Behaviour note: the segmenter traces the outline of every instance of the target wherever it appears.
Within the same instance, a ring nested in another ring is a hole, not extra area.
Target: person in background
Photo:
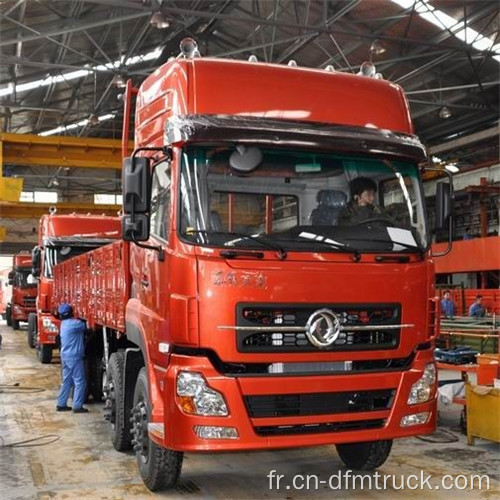
[[[73,312],[72,307],[68,304],[64,303],[59,306],[58,311],[61,319],[60,334],[60,354],[62,366],[62,374],[63,378],[56,407],[56,411],[69,411],[73,409],[73,413],[88,413],[87,409],[83,407],[85,397],[86,385],[86,380],[84,360],[84,345],[85,323],[79,319],[73,318]],[[73,403],[73,408],[68,407],[67,402],[72,385],[74,386]]]
[[[456,307],[454,302],[451,298],[451,294],[449,290],[446,290],[443,295],[443,299],[441,301],[441,314],[447,318],[452,318],[455,316],[456,312]]]
[[[469,311],[469,316],[472,317],[484,317],[486,312],[484,307],[482,305],[482,295],[477,295],[473,304],[470,306]]]
[[[471,228],[466,226],[465,233],[463,236],[463,240],[468,240],[473,239],[473,236],[471,232]]]

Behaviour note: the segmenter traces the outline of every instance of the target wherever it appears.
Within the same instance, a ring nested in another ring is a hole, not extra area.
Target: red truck
[[[7,304],[6,311],[6,315],[7,325],[11,326],[15,330],[20,330],[20,322],[27,322],[29,314],[35,311],[35,303],[37,292],[37,284],[31,273],[31,255],[27,252],[21,252],[13,256],[13,267],[8,276],[8,282],[12,287],[12,294],[10,303]]]
[[[90,329],[102,335],[105,371],[105,412],[113,445],[118,450],[134,448],[141,477],[151,491],[173,487],[180,476],[184,452],[257,450],[334,444],[347,467],[372,470],[388,459],[393,439],[434,432],[436,421],[436,374],[433,351],[439,324],[434,285],[434,271],[419,163],[425,159],[425,150],[413,133],[407,102],[400,86],[375,78],[288,66],[189,57],[189,52],[165,64],[148,77],[137,92],[134,153],[123,162],[123,239],[55,266],[54,306],[68,300]],[[355,200],[351,196],[352,180],[368,176],[375,184],[378,207],[371,218],[353,223],[341,222]],[[437,227],[449,227],[452,190],[447,183],[438,193]],[[126,108],[134,91],[128,82]],[[124,145],[127,139],[128,117],[125,113]]]
[[[59,345],[59,319],[51,312],[53,287],[53,269],[55,265],[69,258],[86,252],[97,247],[107,244],[120,237],[121,233],[119,217],[112,217],[101,215],[79,214],[61,215],[54,212],[42,216],[39,223],[38,244],[32,251],[30,262],[33,267],[34,276],[38,279],[38,294],[35,293],[36,299],[36,306],[28,319],[28,344],[32,347],[36,347],[39,360],[44,364],[51,362],[53,349]],[[97,363],[92,362],[93,369],[91,379],[99,378],[99,383],[91,384],[98,399],[102,391],[100,376]]]

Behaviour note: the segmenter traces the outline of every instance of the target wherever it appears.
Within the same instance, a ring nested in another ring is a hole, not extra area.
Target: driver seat
[[[312,225],[335,225],[342,210],[347,205],[347,195],[343,191],[333,190],[320,190],[317,194],[317,200],[318,206],[311,212],[310,219]]]

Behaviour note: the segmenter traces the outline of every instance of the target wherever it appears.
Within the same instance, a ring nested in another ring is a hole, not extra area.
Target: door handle
[[[149,286],[149,281],[146,279],[142,279],[141,282],[142,286],[147,287]]]

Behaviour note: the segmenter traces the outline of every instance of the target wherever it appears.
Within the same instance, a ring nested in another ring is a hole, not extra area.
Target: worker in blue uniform
[[[486,311],[482,304],[482,299],[483,299],[482,295],[477,295],[473,304],[470,306],[469,311],[469,316],[472,317],[484,317],[486,312]]]
[[[456,312],[456,308],[455,304],[451,298],[451,294],[449,290],[446,290],[443,295],[443,299],[441,301],[441,314],[447,318],[452,318],[455,316]]]
[[[62,320],[60,328],[60,354],[62,366],[62,374],[63,378],[56,407],[57,411],[70,411],[72,408],[67,406],[68,397],[72,386],[74,386],[73,402],[73,413],[87,413],[88,411],[83,405],[85,397],[86,385],[86,380],[84,360],[85,346],[84,342],[85,330],[85,323],[81,320],[74,318],[72,307],[66,303],[62,303],[58,309],[59,315]]]

